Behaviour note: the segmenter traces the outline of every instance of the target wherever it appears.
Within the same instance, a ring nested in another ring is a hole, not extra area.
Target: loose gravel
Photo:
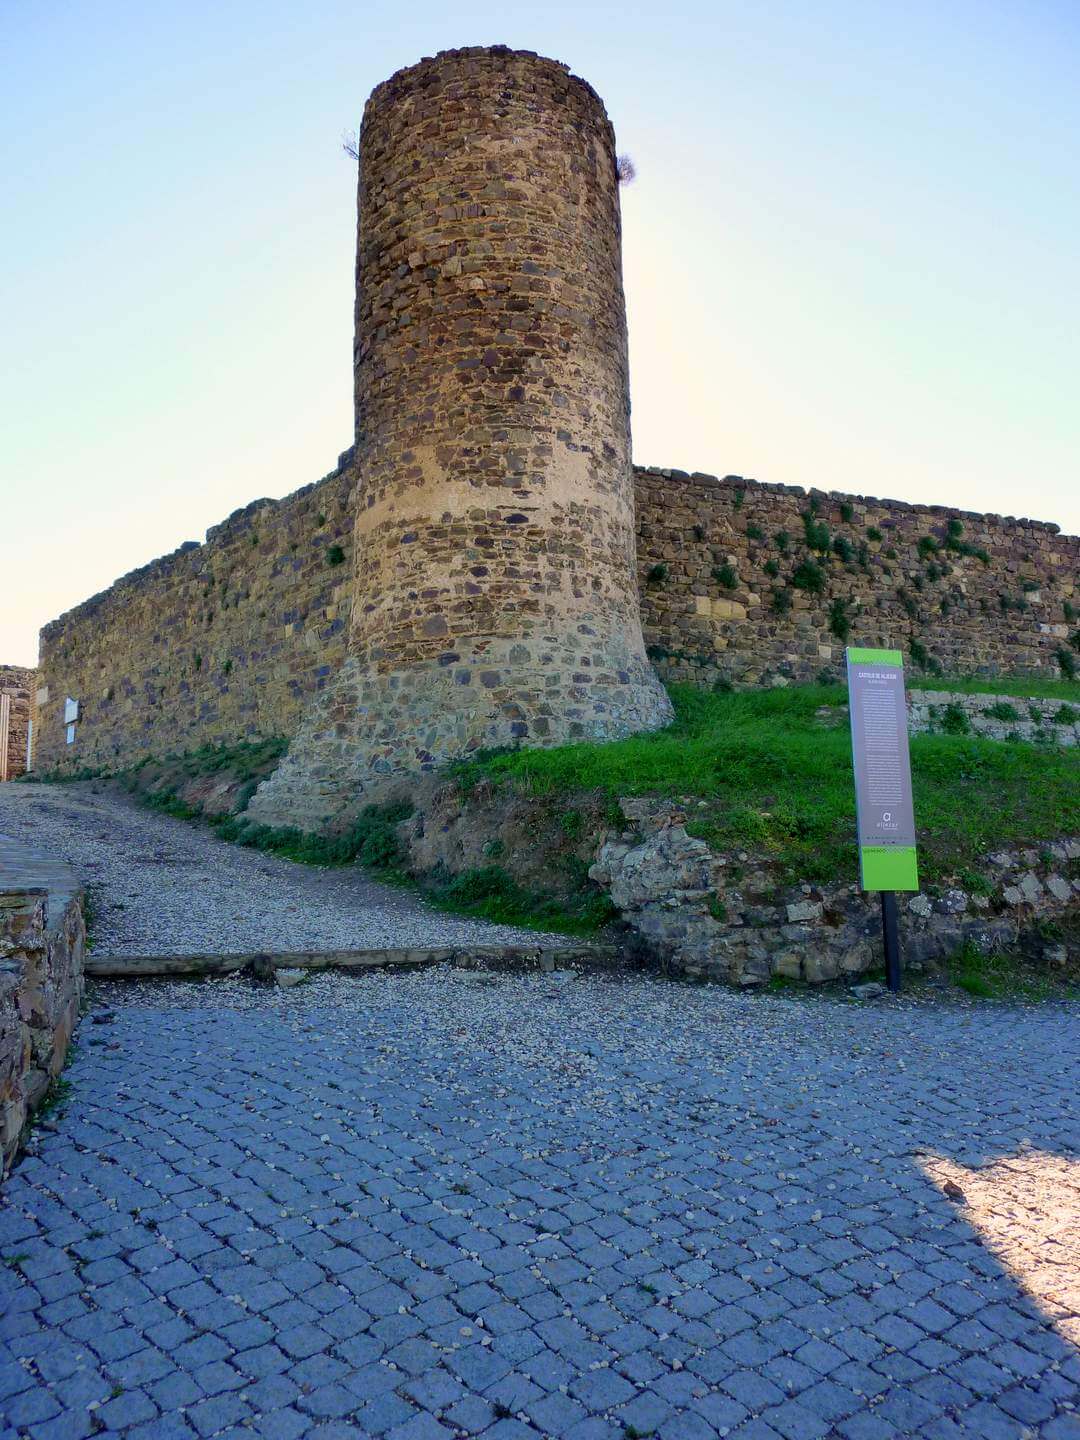
[[[92,906],[95,957],[233,954],[481,944],[564,943],[566,938],[439,913],[413,893],[376,883],[357,866],[321,870],[225,843],[208,828],[142,809],[127,797],[94,781],[59,786],[27,783],[0,785],[0,833],[52,854],[69,864],[84,881]]]

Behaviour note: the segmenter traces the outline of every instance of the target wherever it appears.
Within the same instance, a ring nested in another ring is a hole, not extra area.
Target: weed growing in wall
[[[942,668],[939,662],[932,657],[924,645],[917,638],[912,638],[909,643],[909,654],[914,665],[923,671],[940,674]]]
[[[848,614],[848,601],[841,597],[836,597],[831,602],[829,612],[829,632],[842,642],[846,642],[850,634],[851,626]]]
[[[795,587],[811,593],[820,593],[824,590],[826,577],[823,567],[809,558],[800,562],[792,574],[791,582]]]
[[[738,583],[738,576],[734,567],[729,562],[714,568],[712,572],[713,577],[722,588],[729,589],[734,589]]]
[[[973,556],[979,559],[983,564],[988,565],[990,561],[989,553],[985,548],[974,546],[962,539],[963,531],[962,522],[954,518],[948,522],[945,548],[963,555]]]
[[[803,513],[802,518],[804,526],[805,541],[808,549],[819,552],[823,554],[829,552],[831,539],[827,525],[816,520],[812,510]]]
[[[953,701],[946,705],[941,715],[941,728],[946,734],[965,735],[970,732],[970,722],[967,713],[958,702]]]
[[[646,584],[652,587],[656,587],[664,584],[668,576],[668,566],[662,562],[651,566],[646,575]]]

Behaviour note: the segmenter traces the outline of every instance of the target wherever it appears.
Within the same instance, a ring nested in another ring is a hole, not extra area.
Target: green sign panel
[[[862,889],[869,891],[915,891],[919,889],[908,741],[907,714],[901,651],[852,647],[846,651]]]

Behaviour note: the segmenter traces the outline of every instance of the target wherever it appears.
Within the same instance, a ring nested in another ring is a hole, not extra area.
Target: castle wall
[[[663,678],[709,685],[723,679],[750,685],[782,678],[805,680],[841,670],[845,643],[899,646],[915,669],[939,666],[947,674],[1061,675],[1058,651],[1080,668],[1080,655],[1068,642],[1080,629],[1080,537],[1062,535],[1055,524],[928,506],[667,470],[636,470],[638,557],[644,631],[651,659]]]
[[[352,587],[352,514],[348,500],[352,479],[349,451],[340,469],[279,501],[258,500],[209,530],[204,544],[190,544],[135,571],[42,629],[35,745],[35,769],[118,768],[148,756],[182,752],[211,744],[294,734],[307,699],[325,685],[344,657]],[[72,746],[65,742],[64,708],[67,697],[77,700],[81,709]]]
[[[1055,652],[1068,646],[1080,626],[1080,537],[1060,535],[1056,526],[944,509],[640,468],[635,473],[641,606],[649,652],[663,678],[710,685],[725,677],[748,685],[776,678],[809,679],[842,666],[843,641],[829,630],[832,601],[849,597],[850,642],[899,645],[911,661],[913,639],[948,672],[1059,676]],[[116,767],[201,745],[296,733],[306,699],[325,686],[344,658],[351,597],[350,474],[340,470],[279,502],[257,502],[210,531],[206,542],[155,561],[47,626],[42,633],[39,685],[46,693],[36,724],[36,768]],[[824,594],[792,586],[791,575],[808,554],[802,519],[814,497],[819,522],[852,547],[851,562],[831,551]],[[989,561],[948,549],[919,556],[919,541],[928,536],[943,544],[951,518],[963,525],[959,542],[985,551]],[[68,694],[82,705],[74,746],[64,744],[63,705]],[[730,563],[738,583],[727,589],[712,574]],[[791,595],[791,610],[777,614],[774,596],[779,589]],[[927,570],[945,565],[951,573],[929,580]],[[775,538],[782,531],[791,537],[784,552]],[[336,545],[343,557],[335,566],[328,558]]]

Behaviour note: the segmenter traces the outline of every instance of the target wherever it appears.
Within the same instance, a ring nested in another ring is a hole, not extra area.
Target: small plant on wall
[[[661,562],[651,566],[646,575],[646,584],[651,587],[656,587],[662,585],[666,581],[668,574],[668,567],[665,563]]]
[[[811,593],[820,593],[824,590],[826,577],[823,567],[812,560],[807,559],[800,562],[792,574],[791,582],[795,587]]]
[[[345,560],[345,553],[342,547],[338,544],[334,544],[327,549],[327,563],[332,566],[341,565]]]
[[[909,643],[909,652],[912,662],[917,668],[930,673],[940,673],[942,666],[929,653],[925,646],[917,638],[912,638]]]
[[[784,615],[791,610],[793,602],[790,592],[786,589],[779,588],[773,591],[770,603],[770,607],[775,614]]]
[[[722,588],[729,589],[734,589],[738,583],[738,576],[734,567],[729,563],[725,563],[713,569],[712,573],[713,577]]]
[[[806,544],[808,549],[822,553],[827,553],[830,548],[831,538],[827,525],[815,519],[813,511],[811,510],[803,513],[802,517]]]
[[[841,597],[836,597],[831,601],[829,613],[829,630],[840,642],[846,642],[850,634],[851,627],[848,612],[849,601]]]

